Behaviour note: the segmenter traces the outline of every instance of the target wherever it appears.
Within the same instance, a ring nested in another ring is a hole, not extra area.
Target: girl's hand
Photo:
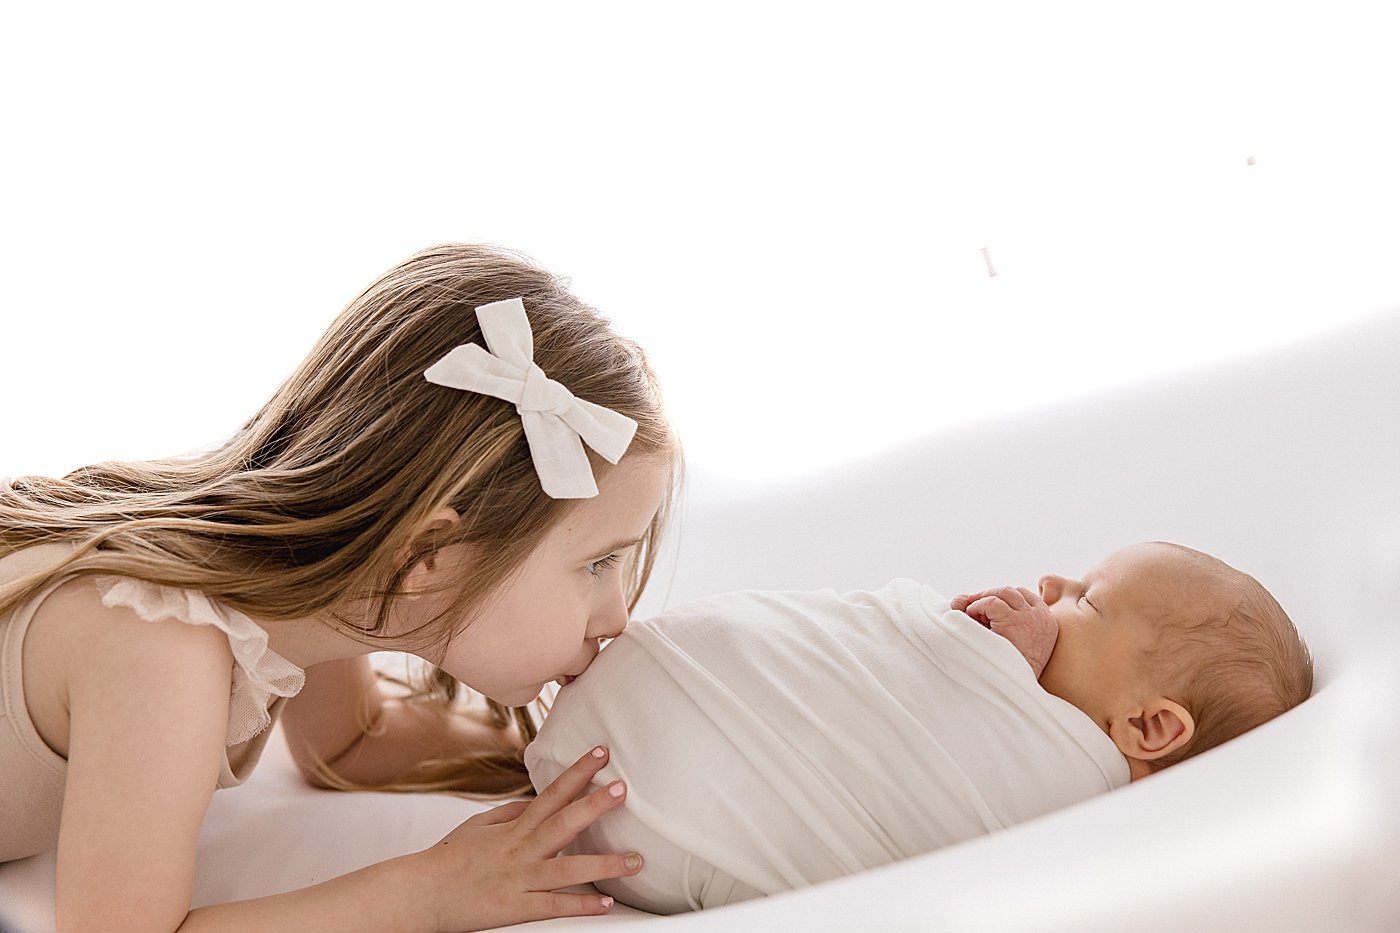
[[[579,797],[608,759],[607,749],[595,748],[566,770],[533,801],[516,801],[473,816],[433,847],[416,856],[433,866],[432,898],[436,906],[437,930],[476,930],[553,917],[604,914],[612,907],[611,897],[564,892],[558,889],[638,873],[643,862],[638,854],[564,855],[557,854],[585,828],[625,801],[625,787],[620,780]]]
[[[963,611],[974,620],[1010,641],[1032,666],[1035,677],[1039,679],[1054,649],[1058,635],[1058,624],[1050,610],[1038,594],[1026,587],[1002,587],[977,593],[955,596],[950,605],[953,610]]]

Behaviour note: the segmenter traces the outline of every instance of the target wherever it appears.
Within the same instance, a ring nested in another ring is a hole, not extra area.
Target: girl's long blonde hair
[[[564,282],[521,256],[491,246],[443,245],[422,251],[390,270],[352,301],[272,399],[224,444],[194,456],[142,462],[107,462],[81,468],[60,479],[29,477],[0,483],[0,556],[44,542],[72,542],[72,556],[44,573],[0,587],[1,617],[65,574],[118,574],[168,586],[194,588],[267,624],[319,614],[366,643],[383,634],[390,602],[411,567],[435,548],[470,542],[481,555],[444,614],[412,634],[415,651],[441,650],[456,625],[517,567],[571,506],[542,493],[515,406],[497,399],[431,384],[422,373],[456,345],[483,341],[474,311],[479,304],[522,297],[534,336],[534,357],[544,372],[578,396],[635,418],[639,426],[626,457],[656,456],[680,463],[653,374],[639,346],[613,333],[606,320],[571,294]],[[469,762],[454,762],[396,781],[393,786],[507,793],[529,788],[518,747],[504,746]],[[650,572],[668,509],[664,503],[627,572],[634,604]],[[411,540],[409,532],[445,504],[463,518],[435,541]],[[451,702],[459,686],[439,671],[420,692]],[[528,742],[535,730],[528,712],[492,706],[499,723],[514,720]],[[355,626],[342,613],[352,600],[376,600],[369,625]],[[607,464],[590,456],[599,475]]]

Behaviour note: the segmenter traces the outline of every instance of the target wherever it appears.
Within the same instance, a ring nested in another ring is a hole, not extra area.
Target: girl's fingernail
[[[640,868],[642,861],[641,857],[636,854],[631,854],[624,858],[623,864],[625,869],[631,871]]]
[[[600,899],[600,903],[603,910],[608,910],[613,904],[613,897],[605,896]]]
[[[605,747],[599,746],[592,749],[591,756],[596,759],[604,758],[607,753]]]
[[[621,798],[625,792],[625,787],[622,781],[616,781],[607,787],[608,794],[615,798]]]

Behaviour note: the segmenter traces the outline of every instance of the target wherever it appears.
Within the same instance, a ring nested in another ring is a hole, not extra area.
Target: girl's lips
[[[570,684],[576,679],[575,675],[564,674],[557,678],[555,682],[562,688]]]

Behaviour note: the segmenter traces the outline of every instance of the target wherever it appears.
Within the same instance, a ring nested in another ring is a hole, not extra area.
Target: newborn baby
[[[535,787],[541,789],[596,742],[610,746],[612,759],[598,781],[626,780],[628,804],[598,821],[575,841],[573,851],[640,851],[646,860],[641,873],[597,886],[624,903],[661,914],[710,907],[806,885],[905,858],[1006,827],[1115,788],[1225,741],[1303,701],[1311,691],[1311,659],[1287,616],[1260,584],[1209,555],[1158,542],[1121,549],[1077,580],[1046,575],[1036,591],[1009,587],[946,599],[925,585],[899,579],[874,592],[740,592],[705,599],[631,625],[558,698],[525,758]]]

